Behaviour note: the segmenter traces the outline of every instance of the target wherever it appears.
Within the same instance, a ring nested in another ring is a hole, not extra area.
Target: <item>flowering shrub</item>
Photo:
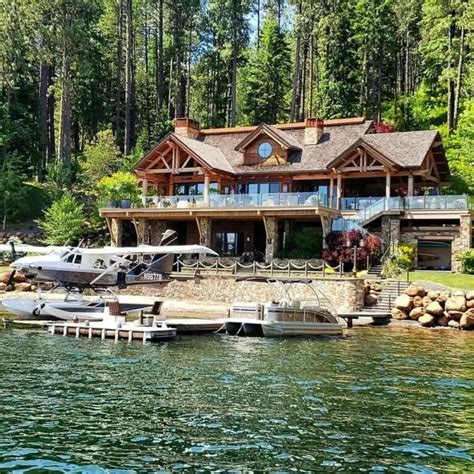
[[[461,261],[463,273],[474,274],[474,249],[470,249],[463,252],[457,255],[456,258],[457,260]]]
[[[392,124],[385,123],[381,122],[378,122],[374,124],[374,126],[376,133],[391,133],[395,131],[396,130],[394,125]]]

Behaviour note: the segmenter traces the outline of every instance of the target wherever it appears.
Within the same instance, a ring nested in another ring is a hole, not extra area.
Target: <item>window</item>
[[[82,260],[82,255],[78,254],[75,256],[74,263],[77,264],[81,264]]]
[[[262,142],[258,147],[257,152],[260,158],[265,159],[271,156],[273,149],[272,145],[268,142]]]
[[[268,183],[260,183],[240,184],[238,187],[238,194],[255,194],[276,193],[280,193],[280,182],[270,182]]]
[[[244,238],[244,233],[228,232],[217,232],[216,235],[216,250],[219,255],[224,256],[237,256],[243,254]]]

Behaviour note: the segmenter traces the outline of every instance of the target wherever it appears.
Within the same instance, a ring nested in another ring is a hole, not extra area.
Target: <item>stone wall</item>
[[[201,301],[206,301],[214,303],[230,303],[234,301],[257,302],[263,302],[275,299],[283,299],[285,296],[280,284],[276,283],[269,284],[265,282],[236,282],[234,278],[221,276],[217,277],[208,277],[197,281],[193,280],[180,281],[175,280],[162,288],[143,287],[140,292],[148,296],[153,296],[176,300]],[[328,278],[324,279],[312,279],[312,285],[323,293],[334,306],[338,310],[350,312],[360,309],[364,302],[364,283],[363,279],[337,278]],[[292,285],[289,296],[293,299],[314,299],[314,293],[305,285]]]

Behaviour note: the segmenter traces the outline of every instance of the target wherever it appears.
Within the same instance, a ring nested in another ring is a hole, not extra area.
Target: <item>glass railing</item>
[[[440,196],[422,196],[406,197],[404,200],[404,205],[405,209],[469,209],[469,197],[466,195],[442,195]]]
[[[220,195],[215,195],[210,197],[210,207],[227,208],[250,207],[271,207],[275,206],[282,207],[307,206],[328,206],[328,201],[327,196],[315,193],[308,192],[294,193],[270,193],[248,194]]]
[[[361,210],[366,208],[379,201],[383,197],[343,197],[341,199],[341,203],[340,210]]]

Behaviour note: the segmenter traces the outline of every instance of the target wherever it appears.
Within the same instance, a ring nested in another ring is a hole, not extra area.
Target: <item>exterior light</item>
[[[347,239],[346,244],[347,247],[351,247],[352,246],[351,243],[350,239]]]
[[[364,248],[366,243],[364,239],[361,239],[359,243],[359,246],[362,248]]]

